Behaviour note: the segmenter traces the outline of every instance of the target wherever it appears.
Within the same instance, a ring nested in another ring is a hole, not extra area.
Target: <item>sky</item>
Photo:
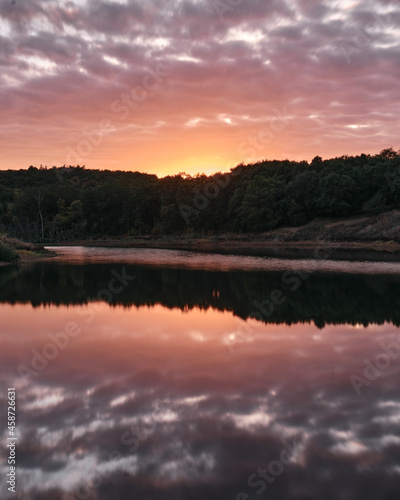
[[[227,171],[239,163],[270,159],[311,160],[316,155],[328,158],[349,154],[376,153],[387,147],[398,148],[400,105],[400,3],[383,0],[114,0],[0,0],[0,169],[17,169],[38,166],[84,165],[88,168],[141,171],[164,176],[185,172],[191,174]]]

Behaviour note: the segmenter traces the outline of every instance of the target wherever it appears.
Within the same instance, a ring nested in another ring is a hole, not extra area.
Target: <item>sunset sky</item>
[[[175,0],[73,0],[0,0],[0,169],[17,169],[43,165],[84,164],[88,168],[143,171],[163,176],[169,174],[226,171],[238,163],[266,159],[310,160],[317,155],[327,158],[345,154],[376,153],[387,146],[399,149],[400,81],[400,4],[381,0]]]

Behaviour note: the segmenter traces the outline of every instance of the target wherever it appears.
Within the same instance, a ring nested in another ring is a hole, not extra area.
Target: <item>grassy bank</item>
[[[4,235],[0,235],[0,264],[9,263],[14,263],[20,261],[26,261],[33,260],[54,255],[54,253],[45,249],[41,246],[23,242],[17,239],[9,238]]]

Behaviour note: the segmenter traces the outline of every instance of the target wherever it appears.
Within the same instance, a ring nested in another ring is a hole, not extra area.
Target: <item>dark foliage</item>
[[[239,165],[226,174],[188,176],[183,174],[162,178],[137,172],[87,170],[83,167],[37,168],[15,171],[0,171],[0,230],[25,241],[57,242],[74,240],[89,237],[116,237],[193,232],[207,234],[229,231],[258,233],[282,226],[297,226],[308,222],[316,217],[344,217],[367,213],[376,214],[397,207],[400,200],[400,154],[390,147],[376,155],[345,156],[327,160],[316,156],[312,162],[264,161],[249,165]]]

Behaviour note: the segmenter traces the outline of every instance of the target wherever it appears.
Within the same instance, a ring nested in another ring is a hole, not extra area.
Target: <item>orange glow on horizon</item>
[[[371,0],[367,12],[362,2],[322,2],[289,0],[285,2],[240,2],[221,15],[204,0],[193,2],[139,2],[136,9],[131,2],[100,2],[76,1],[72,10],[68,3],[49,0],[39,5],[6,1],[1,13],[0,32],[6,52],[2,62],[0,110],[0,169],[24,169],[30,166],[84,165],[89,169],[138,171],[165,176],[184,172],[191,174],[227,171],[238,164],[268,159],[310,160],[317,155],[327,158],[361,154],[375,154],[387,147],[396,147],[398,142],[399,90],[395,76],[398,72],[395,50],[400,40],[394,22],[394,6]],[[120,14],[111,16],[110,10],[115,8]]]

